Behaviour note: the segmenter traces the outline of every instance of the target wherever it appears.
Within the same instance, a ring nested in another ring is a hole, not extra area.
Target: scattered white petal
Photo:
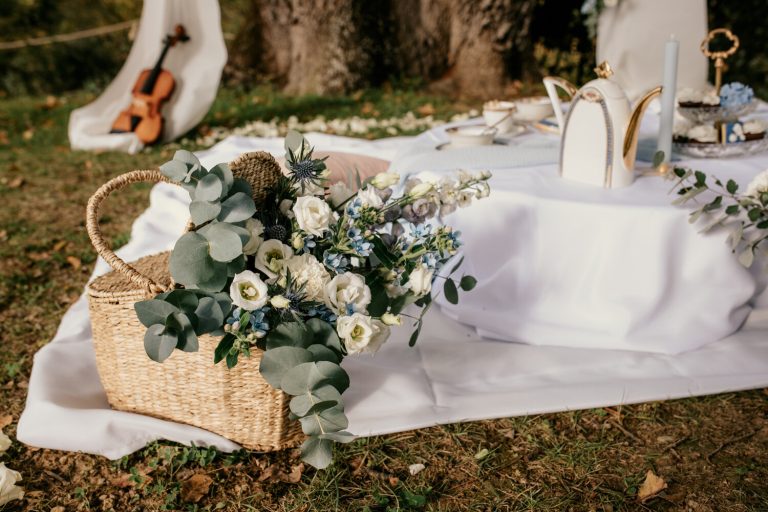
[[[413,464],[409,466],[409,473],[413,476],[417,475],[419,473],[425,469],[425,465],[420,463],[416,463],[418,464]]]

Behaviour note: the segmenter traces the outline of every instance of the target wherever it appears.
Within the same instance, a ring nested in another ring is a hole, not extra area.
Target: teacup
[[[483,116],[487,126],[492,126],[496,128],[500,134],[506,133],[512,130],[514,126],[514,115],[516,111],[516,106],[514,102],[493,100],[485,103],[483,109]]]
[[[497,129],[484,126],[460,126],[446,129],[446,133],[449,137],[451,146],[455,148],[488,145],[493,144],[494,138],[497,133]]]
[[[523,122],[536,123],[554,114],[553,108],[550,99],[544,96],[521,98],[516,100],[515,104],[517,108],[513,116],[514,120]]]

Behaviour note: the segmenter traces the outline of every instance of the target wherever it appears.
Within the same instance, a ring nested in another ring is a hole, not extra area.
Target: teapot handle
[[[548,77],[543,78],[544,85],[553,107],[560,131],[561,134],[564,129],[564,121],[561,103],[557,90],[559,88],[566,92],[570,100],[577,92],[577,88],[567,80],[559,77]]]

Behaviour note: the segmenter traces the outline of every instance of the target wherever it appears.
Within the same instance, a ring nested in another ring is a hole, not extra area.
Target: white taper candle
[[[664,162],[671,161],[672,142],[674,122],[676,87],[677,89],[677,76],[679,43],[672,34],[665,46],[663,84],[663,88],[661,98],[660,122],[658,140],[658,150],[664,152]]]

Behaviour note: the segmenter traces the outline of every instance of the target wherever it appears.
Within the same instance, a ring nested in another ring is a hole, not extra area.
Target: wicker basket
[[[197,426],[221,435],[249,448],[264,451],[277,450],[297,445],[304,438],[299,424],[288,419],[288,397],[282,392],[271,387],[259,374],[261,351],[253,350],[250,358],[241,358],[237,366],[230,370],[223,364],[214,365],[214,351],[219,339],[208,335],[199,336],[199,351],[194,353],[175,351],[164,363],[156,363],[146,355],[143,344],[145,328],[138,320],[133,304],[173,287],[168,271],[168,252],[146,257],[128,265],[115,255],[104,240],[97,223],[102,201],[112,192],[132,183],[169,181],[158,171],[133,171],[113,179],[100,188],[89,201],[87,212],[87,226],[89,235],[98,252],[114,270],[90,283],[87,289],[97,367],[110,404],[114,408]],[[272,179],[279,168],[273,158],[265,153],[251,153],[231,164],[234,175],[251,182],[256,200],[261,199],[266,179]]]

